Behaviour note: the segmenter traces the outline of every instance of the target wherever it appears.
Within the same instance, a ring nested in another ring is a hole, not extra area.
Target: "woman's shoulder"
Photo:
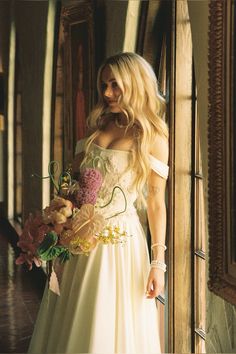
[[[167,137],[165,136],[161,136],[160,134],[156,134],[151,145],[150,151],[150,155],[163,163],[167,165],[168,165],[169,155],[169,141]]]

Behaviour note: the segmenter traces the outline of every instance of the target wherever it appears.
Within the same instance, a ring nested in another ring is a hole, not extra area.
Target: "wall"
[[[0,72],[4,74],[5,97],[4,98],[6,103],[7,82],[9,53],[9,28],[10,20],[9,22],[10,14],[10,3],[7,1],[0,1],[0,35],[1,33],[0,42]],[[5,169],[6,151],[5,147],[6,145],[6,111],[4,116],[0,117],[0,178],[0,216],[6,215],[6,206],[3,201],[6,199],[6,184],[5,186],[6,178],[6,167]]]
[[[22,86],[22,104],[21,108],[23,129],[22,133],[23,169],[23,213],[25,217],[30,212],[42,207],[42,183],[40,179],[30,177],[34,173],[42,174],[42,129],[44,70],[46,38],[46,31],[48,3],[43,1],[36,2],[32,1],[15,2],[15,13],[17,49],[17,53],[19,60],[19,67],[15,69],[20,71]]]
[[[123,46],[125,34],[126,15],[128,7],[128,1],[112,1],[108,0],[105,2],[106,14],[106,34],[104,39],[106,42],[106,57],[107,57],[123,50]]]
[[[192,33],[195,67],[198,95],[198,105],[200,124],[200,135],[203,161],[204,189],[206,216],[205,224],[208,225],[207,213],[208,199],[207,197],[208,159],[207,126],[208,114],[208,29],[208,1],[194,1],[188,0]],[[231,305],[213,293],[209,291],[206,284],[206,297],[207,301],[206,318],[206,349],[207,353],[236,353],[236,318],[235,307]]]

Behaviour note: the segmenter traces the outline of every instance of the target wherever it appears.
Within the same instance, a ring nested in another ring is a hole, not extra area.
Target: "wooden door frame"
[[[170,75],[170,101],[169,105],[170,129],[170,168],[168,202],[169,207],[168,214],[169,228],[168,275],[168,308],[169,312],[168,335],[168,352],[185,353],[193,351],[193,342],[194,330],[192,322],[193,315],[192,278],[193,280],[192,267],[192,209],[191,205],[192,191],[192,105],[191,97],[192,93],[192,46],[190,24],[186,31],[182,30],[188,20],[188,6],[187,1],[173,1],[172,21],[170,66],[171,70]]]
[[[181,1],[171,1],[171,9],[157,18],[166,0],[160,0],[154,3],[149,2],[142,4],[137,45],[137,51],[142,55],[155,67],[156,61],[156,41],[160,41],[160,30],[154,37],[153,32],[154,22],[160,29],[162,19],[167,13],[171,13],[170,28],[166,28],[168,36],[167,43],[171,45],[167,48],[167,85],[169,85],[169,94],[166,98],[168,107],[167,118],[169,122],[170,140],[170,154],[169,158],[170,170],[168,182],[167,235],[166,239],[168,248],[166,261],[168,266],[166,306],[167,322],[165,346],[166,352],[181,353],[192,352],[194,348],[193,305],[193,266],[192,251],[193,247],[192,234],[192,209],[191,205],[192,195],[192,103],[191,99],[192,93],[192,45],[187,0]]]

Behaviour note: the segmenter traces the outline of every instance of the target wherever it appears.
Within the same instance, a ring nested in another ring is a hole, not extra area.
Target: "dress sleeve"
[[[76,144],[75,151],[75,155],[80,153],[84,151],[85,146],[86,138],[84,138],[79,140],[78,140]]]
[[[149,156],[150,166],[152,170],[156,172],[158,174],[165,179],[169,178],[168,177],[169,170],[169,166],[156,158],[154,156],[150,155]]]

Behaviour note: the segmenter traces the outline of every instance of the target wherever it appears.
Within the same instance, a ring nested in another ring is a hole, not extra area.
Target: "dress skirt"
[[[87,256],[83,255],[73,256],[65,264],[60,285],[61,296],[54,295],[46,286],[29,348],[29,353],[81,353],[104,354],[160,354],[159,324],[155,299],[147,299],[145,295],[146,287],[150,266],[149,256],[145,234],[141,225],[137,214],[123,215],[113,218],[111,222],[125,229],[129,235],[125,244],[100,244]]]

